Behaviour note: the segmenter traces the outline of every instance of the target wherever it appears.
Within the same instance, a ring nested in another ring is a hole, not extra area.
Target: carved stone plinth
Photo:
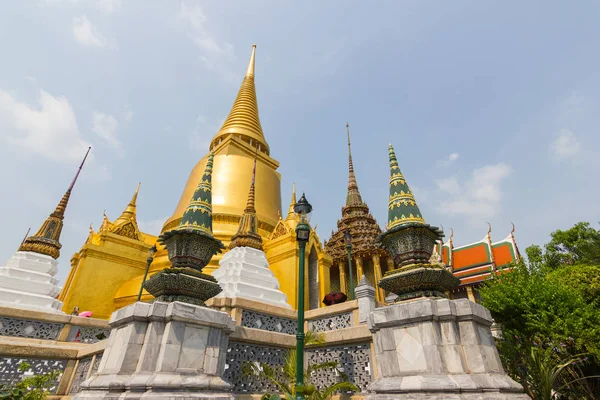
[[[513,380],[504,372],[490,329],[493,321],[488,310],[482,306],[465,299],[452,300],[427,298],[419,300],[409,301],[377,309],[370,314],[368,324],[373,336],[379,378],[369,386],[368,400],[405,399],[452,400],[475,399],[530,399],[523,392],[522,386]]]
[[[191,268],[167,268],[154,275],[143,284],[144,288],[155,297],[154,301],[167,302],[178,301],[200,306],[204,306],[206,301],[220,293],[222,289],[221,288],[214,277],[203,273]]]
[[[226,313],[207,308],[179,302],[168,303],[158,302],[151,304],[139,302],[114,312],[110,321],[112,330],[98,371],[81,385],[82,389],[73,399],[158,399],[162,400],[193,399],[233,400],[232,386],[222,379],[224,370],[229,336],[234,330],[235,323]]]

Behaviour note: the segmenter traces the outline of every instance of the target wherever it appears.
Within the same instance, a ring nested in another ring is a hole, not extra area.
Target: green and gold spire
[[[390,230],[400,225],[407,223],[419,223],[424,224],[425,222],[418,207],[413,194],[400,170],[392,144],[389,144],[388,149],[389,153],[390,171],[390,192],[388,206],[388,224],[387,229]]]
[[[89,147],[72,182],[60,201],[55,210],[44,222],[36,234],[25,239],[19,248],[19,251],[28,251],[50,256],[55,259],[59,258],[61,245],[59,241],[61,232],[63,227],[63,222],[64,216],[72,190],[76,182],[89,153],[92,147]]]
[[[238,247],[251,247],[262,251],[262,239],[257,230],[258,222],[255,207],[255,187],[256,165],[256,156],[255,156],[252,174],[252,179],[247,202],[247,205],[242,216],[237,233],[232,237],[232,241],[229,247],[231,249]]]
[[[177,229],[190,229],[202,232],[212,237],[213,236],[212,227],[212,173],[214,154],[212,151],[208,158],[204,173],[199,184],[196,189],[183,215],[180,223]]]

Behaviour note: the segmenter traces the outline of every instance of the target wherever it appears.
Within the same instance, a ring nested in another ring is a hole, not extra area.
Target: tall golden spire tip
[[[251,56],[246,74],[246,77],[254,77],[255,65],[255,58],[256,44],[253,44],[252,47],[252,51]]]

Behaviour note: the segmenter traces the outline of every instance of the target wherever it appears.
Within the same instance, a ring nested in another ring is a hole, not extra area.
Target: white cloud
[[[576,157],[581,151],[581,145],[572,131],[566,129],[562,129],[559,134],[551,144],[551,148],[554,154],[559,158],[563,159]]]
[[[459,153],[454,152],[449,155],[448,160],[450,162],[456,161],[459,157]]]
[[[77,42],[85,46],[92,46],[103,47],[107,45],[107,41],[100,33],[91,23],[85,15],[81,15],[83,16],[73,18],[72,28],[74,36]]]
[[[500,207],[502,196],[501,184],[510,175],[512,170],[510,166],[504,163],[494,164],[472,170],[471,178],[463,185],[455,178],[450,178],[436,182],[439,190],[443,192],[447,195],[447,199],[439,205],[439,211],[443,213],[447,213],[451,215],[463,215],[474,219],[488,218],[494,216]]]
[[[122,147],[121,143],[117,138],[117,130],[118,122],[113,116],[98,112],[94,112],[92,118],[92,131],[96,134],[112,147],[116,149],[120,152],[122,152]]]
[[[186,28],[189,37],[202,52],[201,59],[209,69],[220,70],[225,66],[225,62],[233,60],[233,45],[225,41],[221,41],[217,37],[208,27],[208,19],[199,5],[188,5],[182,2],[176,19]]]
[[[154,235],[159,235],[162,228],[168,217],[163,218],[156,219],[150,220],[142,220],[138,221],[138,225],[140,230],[144,233]]]
[[[0,90],[0,125],[6,125],[16,130],[16,135],[6,137],[6,141],[11,144],[54,161],[69,162],[76,160],[81,160],[89,144],[81,138],[74,111],[66,97],[55,97],[40,89],[39,107],[20,102],[7,92]],[[4,132],[11,130],[3,127]]]

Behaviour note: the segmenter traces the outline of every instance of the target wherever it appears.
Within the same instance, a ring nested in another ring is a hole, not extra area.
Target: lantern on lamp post
[[[302,196],[294,206],[294,212],[300,217],[300,221],[296,228],[296,236],[299,248],[298,295],[298,303],[297,308],[298,312],[296,337],[297,341],[296,350],[296,382],[295,387],[296,399],[304,399],[305,388],[304,385],[304,301],[305,275],[305,248],[310,235],[310,227],[308,224],[308,219],[312,211],[312,207],[305,197],[304,192]]]

